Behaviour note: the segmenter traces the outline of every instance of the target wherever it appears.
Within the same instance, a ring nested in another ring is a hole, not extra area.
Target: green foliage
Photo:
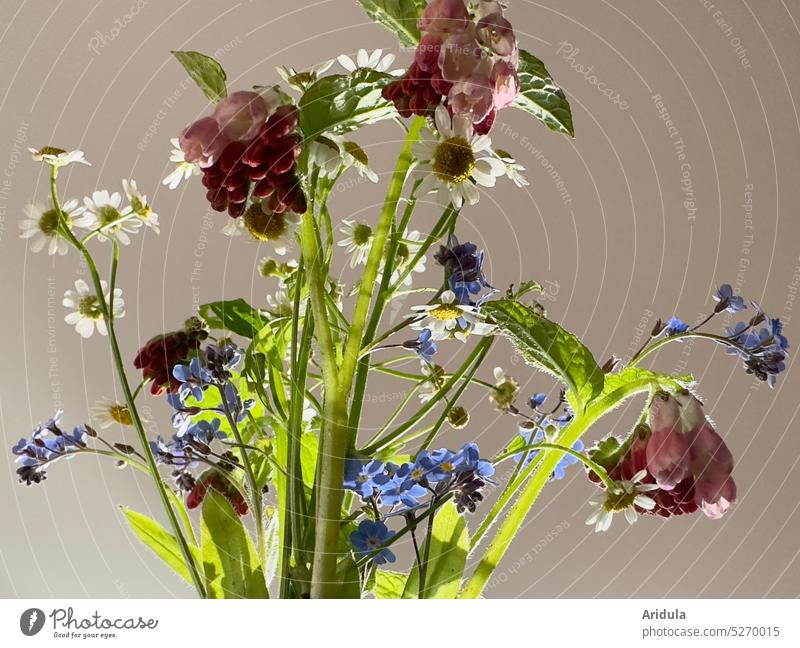
[[[195,51],[173,51],[172,53],[183,66],[190,76],[210,101],[216,102],[227,96],[226,81],[226,74],[221,65],[213,58]]]
[[[520,93],[514,101],[514,106],[527,112],[541,121],[551,130],[574,136],[574,130],[571,109],[562,89],[557,86],[541,60],[524,50],[520,50],[520,61],[518,73],[520,85]]]
[[[175,537],[156,521],[144,515],[125,507],[121,508],[132,530],[139,540],[149,548],[168,566],[188,583],[193,586],[192,579],[182,555],[179,545]],[[190,544],[190,550],[195,560],[199,560],[199,549],[195,546]]]
[[[402,45],[409,47],[415,47],[420,39],[420,32],[417,26],[417,21],[426,4],[425,0],[357,0],[372,20],[382,25],[398,36]]]
[[[323,77],[309,87],[299,101],[300,117],[300,126],[306,138],[310,140],[325,132],[341,134],[397,115],[394,105],[384,99],[381,95],[382,88],[393,79],[391,75],[368,69],[359,69],[349,75],[332,75]]]
[[[469,536],[463,516],[459,514],[453,502],[447,502],[437,510],[433,523],[432,538],[427,565],[424,598],[456,598],[460,587],[469,548]],[[418,598],[420,585],[418,568],[416,566],[409,575],[402,598]],[[424,545],[420,550],[424,556],[425,550]]]
[[[209,303],[201,305],[199,309],[199,314],[203,318],[210,328],[217,330],[226,330],[252,340],[269,322],[256,308],[251,306],[243,299],[236,299]]]
[[[591,353],[580,341],[577,337],[550,320],[538,315],[533,309],[514,300],[505,299],[486,303],[482,309],[492,319],[528,363],[549,373],[564,382],[580,403],[584,405],[601,393],[604,383],[604,375]]]
[[[397,599],[402,598],[408,576],[407,574],[397,572],[381,570],[377,570],[375,577],[375,582],[374,593],[378,599]]]
[[[208,597],[213,598],[269,598],[264,575],[251,539],[244,527],[241,520],[225,497],[211,489],[204,499],[201,529],[201,545],[203,568],[207,583]]]

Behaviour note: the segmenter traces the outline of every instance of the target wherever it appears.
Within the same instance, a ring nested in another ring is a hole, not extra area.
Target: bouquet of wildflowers
[[[619,513],[630,524],[640,517],[702,513],[714,520],[724,515],[736,499],[732,455],[705,412],[691,376],[662,373],[645,362],[659,348],[691,337],[715,342],[742,361],[746,372],[772,386],[784,367],[788,344],[780,322],[724,284],[714,295],[707,317],[692,327],[676,317],[657,323],[643,347],[625,364],[614,358],[601,364],[578,338],[550,318],[536,298],[543,289],[534,279],[513,287],[484,273],[484,251],[458,237],[461,212],[481,210],[480,197],[500,185],[528,185],[512,154],[492,148],[492,127],[500,110],[524,110],[552,131],[573,135],[570,105],[540,60],[520,47],[503,3],[487,0],[358,0],[368,14],[416,50],[409,68],[393,71],[394,55],[362,51],[303,72],[281,67],[278,85],[230,91],[220,64],[196,51],[174,53],[214,107],[173,139],[175,169],[163,184],[202,183],[210,209],[222,213],[225,234],[252,238],[273,250],[259,270],[279,283],[279,291],[260,305],[237,299],[204,304],[170,332],[157,332],[132,358],[122,355],[118,339],[126,304],[116,282],[122,250],[146,227],[158,234],[159,218],[134,180],[123,181],[122,191],[96,191],[81,202],[59,196],[58,173],[67,164],[88,164],[82,152],[47,147],[31,152],[50,169],[50,204],[31,205],[21,232],[35,251],[83,256],[90,281],[78,280],[64,293],[65,320],[82,338],[107,337],[123,400],[100,400],[88,422],[69,421],[60,411],[13,447],[20,483],[41,485],[55,462],[91,453],[139,471],[153,483],[164,509],[159,521],[125,507],[131,532],[202,597],[478,598],[543,490],[571,470],[584,469],[591,510],[587,523],[604,532]],[[393,121],[403,138],[380,212],[365,220],[338,219],[329,200],[338,178],[351,172],[378,183],[355,133],[379,121]],[[470,385],[486,391],[491,406],[515,420],[518,433],[493,457],[469,440],[469,411],[462,396]],[[362,418],[368,381],[377,373],[405,383],[404,398],[372,435],[364,432]],[[497,369],[488,375],[484,362],[492,345],[509,345],[551,384],[541,393],[521,395],[518,380]],[[626,435],[601,437],[594,425],[606,414],[637,395],[645,402],[639,421]],[[165,399],[172,411],[172,435],[150,439],[139,410],[146,398]],[[414,228],[417,202],[436,203],[442,214],[427,234]],[[719,334],[706,327],[721,312],[742,313],[742,322]],[[440,365],[437,354],[449,345],[466,349],[464,362]],[[333,271],[344,261],[360,275],[354,286],[340,284]],[[131,426],[139,437],[136,446],[114,440],[116,426]],[[405,312],[389,324],[387,313],[396,306]],[[408,561],[395,554],[400,543],[408,548]]]

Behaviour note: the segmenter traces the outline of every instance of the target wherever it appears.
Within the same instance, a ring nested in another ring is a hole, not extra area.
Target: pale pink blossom
[[[492,70],[491,79],[493,90],[493,100],[494,108],[498,110],[507,107],[511,105],[519,92],[519,80],[515,68],[505,61],[499,60],[494,66]]]
[[[477,30],[477,37],[480,42],[498,56],[505,58],[511,58],[517,56],[517,43],[512,25],[500,12],[496,12],[483,17],[478,23]]]
[[[260,94],[250,91],[237,91],[224,98],[216,105],[213,115],[217,122],[221,133],[230,141],[250,141],[258,134],[259,130],[266,120],[268,115],[267,104]]]
[[[199,119],[188,126],[181,132],[179,139],[179,145],[184,154],[185,161],[189,163],[199,163],[201,167],[210,167],[229,143],[220,131],[218,121],[210,116]]]
[[[692,471],[695,477],[695,501],[710,519],[719,519],[728,510],[736,498],[736,485],[731,475],[734,463],[732,454],[723,440],[710,424],[706,423],[692,433],[692,439],[690,449]]]
[[[689,442],[681,425],[680,404],[671,394],[659,393],[654,396],[650,411],[650,423],[653,433],[647,447],[646,455],[648,472],[655,478],[657,484],[664,490],[671,490],[690,474],[690,465]]]
[[[488,59],[480,47],[475,37],[474,25],[470,24],[469,28],[459,33],[448,36],[444,41],[439,54],[439,66],[443,78],[451,83],[462,81],[470,77],[483,61]]]

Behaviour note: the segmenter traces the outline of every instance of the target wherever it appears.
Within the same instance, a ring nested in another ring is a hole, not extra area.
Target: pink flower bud
[[[451,35],[444,41],[439,54],[439,67],[444,79],[453,83],[465,80],[471,76],[484,60],[488,60],[484,55],[475,37],[474,26],[460,33]]]
[[[690,474],[690,457],[688,440],[681,425],[680,408],[677,400],[670,394],[660,392],[654,396],[650,409],[649,418],[653,433],[647,446],[647,469],[662,489],[671,490]]]
[[[430,0],[418,22],[418,27],[422,32],[441,34],[456,33],[464,30],[471,19],[463,0]]]
[[[448,95],[448,104],[454,115],[468,117],[475,123],[482,122],[494,108],[494,96],[493,87],[490,76],[491,70],[491,62],[486,58],[477,69],[467,78],[454,83]]]
[[[417,48],[415,55],[415,61],[420,69],[427,72],[433,72],[438,71],[438,65],[439,57],[442,45],[442,40],[438,35],[432,34],[425,34],[422,38]]]
[[[266,120],[267,116],[267,105],[265,101],[258,93],[249,91],[237,91],[224,98],[216,105],[213,115],[219,125],[221,131],[229,141],[250,141],[258,134],[259,130]]]
[[[516,71],[510,64],[500,59],[494,66],[491,76],[491,81],[493,88],[493,96],[494,108],[498,110],[507,107],[511,105],[519,92],[519,82]]]
[[[211,166],[228,144],[228,141],[220,131],[218,122],[212,117],[204,117],[187,126],[181,133],[179,139],[180,148],[183,152],[186,161],[192,163],[199,163],[201,167]]]
[[[517,53],[517,43],[511,23],[503,17],[502,13],[498,12],[483,17],[479,20],[477,31],[477,38],[483,45],[490,49],[497,55],[501,57],[508,58],[514,57]]]
[[[687,391],[682,391],[675,394],[675,398],[680,406],[680,416],[683,429],[687,431],[694,430],[705,424],[707,420],[702,404],[694,395]]]
[[[695,479],[695,501],[710,519],[720,519],[736,499],[736,485],[731,475],[734,463],[732,454],[723,440],[710,424],[706,423],[693,432],[690,447],[692,469]]]

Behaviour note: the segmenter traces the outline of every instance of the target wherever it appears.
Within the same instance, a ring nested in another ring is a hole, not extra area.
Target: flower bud
[[[220,130],[229,141],[248,141],[253,139],[258,133],[267,118],[267,105],[262,96],[255,92],[247,91],[237,91],[224,98],[216,105],[213,115],[219,125]]]
[[[463,31],[471,19],[463,0],[432,0],[426,7],[418,22],[419,29],[424,32],[441,34],[456,33]]]
[[[512,58],[516,56],[518,51],[516,38],[511,24],[499,11],[480,18],[477,29],[477,37],[479,41],[497,55],[501,57]]]
[[[198,163],[203,167],[211,166],[225,148],[228,142],[220,130],[217,120],[212,117],[204,117],[192,123],[183,130],[179,138],[179,144],[186,161],[192,163]]]
[[[655,479],[661,489],[670,490],[689,475],[690,469],[689,443],[681,425],[680,406],[674,397],[664,392],[660,392],[655,395],[651,404],[649,419],[653,433],[647,445],[646,454],[648,471]]]

